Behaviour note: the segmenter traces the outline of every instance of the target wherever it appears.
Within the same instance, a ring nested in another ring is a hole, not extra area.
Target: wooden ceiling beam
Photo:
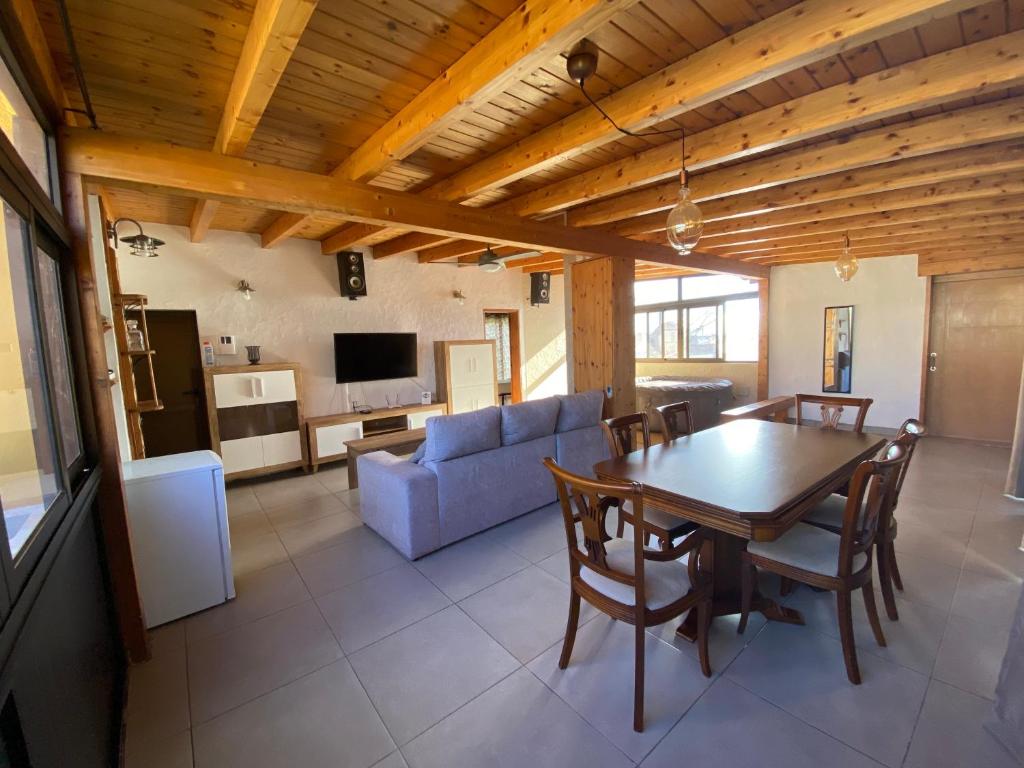
[[[687,140],[687,167],[691,172],[732,159],[744,158],[841,129],[971,96],[981,95],[1024,83],[1024,58],[1014,52],[1024,46],[1024,30],[941,53],[803,96],[692,135]],[[677,176],[680,166],[679,147],[674,141],[572,176],[491,207],[487,209],[526,217],[545,214]],[[964,147],[988,135],[1006,136],[1007,120],[1013,126],[1011,136],[1018,136],[1022,100],[1018,99],[1007,109],[966,118],[970,122]],[[730,187],[741,191],[765,184],[757,174],[771,172],[791,175],[795,172],[773,164],[788,162],[781,157],[758,160],[755,172],[737,182],[728,182],[730,169],[717,170],[708,189],[699,193],[704,197],[722,196]],[[922,121],[908,127],[915,129],[909,138],[932,150],[955,147],[956,123]],[[880,147],[887,145],[896,153],[906,137],[895,135],[888,139],[883,128],[870,133],[874,145],[858,144],[855,149],[878,161]],[[822,160],[811,163],[817,174],[843,170],[841,142],[828,142]],[[692,177],[696,187],[701,175]],[[795,160],[808,159],[806,152]]]
[[[481,106],[610,20],[617,14],[635,4],[637,0],[527,0],[419,93],[333,170],[331,176],[350,181],[369,181],[467,117]],[[332,253],[357,244],[379,230],[363,224],[345,228],[325,242],[322,251]]]
[[[918,255],[918,276],[932,276],[984,272],[1000,270],[1024,268],[1024,245],[1013,252],[1001,254],[980,253],[963,258],[940,260],[928,260],[928,255]]]
[[[65,129],[63,135],[69,173],[78,173],[90,180],[131,187],[154,188],[177,194],[190,193],[218,200],[283,210],[297,214],[340,218],[383,226],[398,226],[441,234],[555,252],[651,261],[706,271],[742,274],[760,279],[768,274],[765,268],[699,253],[681,257],[672,249],[602,233],[505,216],[368,185],[158,142],[143,141],[79,129]]]
[[[238,62],[236,66],[215,139],[214,150],[226,155],[241,156],[245,151],[310,18],[319,0],[257,0]],[[205,236],[220,204],[213,200],[199,199],[194,206],[189,225],[191,242],[200,242]]]
[[[965,248],[972,249],[982,249],[997,248],[1017,244],[1024,245],[1024,230],[1018,229],[1017,231],[1001,234],[982,232],[947,238],[938,243],[932,237],[914,238],[894,238],[884,242],[879,242],[857,246],[851,246],[851,254],[858,258],[865,258],[918,253],[923,250],[934,251],[939,248],[956,250]],[[825,247],[804,253],[746,257],[745,260],[774,265],[812,261],[822,258],[836,258],[843,252],[840,244],[832,247]]]

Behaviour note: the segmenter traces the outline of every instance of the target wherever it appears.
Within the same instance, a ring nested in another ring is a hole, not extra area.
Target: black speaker
[[[531,305],[548,304],[550,300],[551,284],[551,274],[548,272],[531,273],[531,292],[530,301]]]
[[[337,256],[341,296],[345,296],[354,301],[358,297],[367,295],[367,288],[363,257],[360,252],[338,252]]]

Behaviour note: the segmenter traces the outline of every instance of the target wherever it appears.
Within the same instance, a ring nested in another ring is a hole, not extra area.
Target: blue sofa
[[[591,476],[593,465],[611,455],[599,424],[605,395],[598,390],[453,415],[429,418],[426,423],[426,440],[412,460],[377,451],[358,457],[362,520],[408,558],[415,559],[481,531],[557,501],[556,485],[541,460],[550,456],[568,470]]]

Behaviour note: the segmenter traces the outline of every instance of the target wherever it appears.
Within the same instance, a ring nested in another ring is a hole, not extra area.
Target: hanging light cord
[[[93,129],[99,128],[81,65],[81,61],[75,43],[65,0],[58,0],[58,8],[60,13],[61,21],[75,75],[85,108],[84,110],[65,108],[66,111],[85,115],[89,120],[90,124]]]

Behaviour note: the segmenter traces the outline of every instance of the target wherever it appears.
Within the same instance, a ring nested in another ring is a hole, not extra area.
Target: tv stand
[[[353,412],[306,418],[306,424],[310,466],[315,473],[319,465],[348,458],[348,450],[345,443],[367,437],[386,435],[423,427],[427,418],[447,414],[447,405],[443,403],[416,404],[371,410],[367,413]]]

